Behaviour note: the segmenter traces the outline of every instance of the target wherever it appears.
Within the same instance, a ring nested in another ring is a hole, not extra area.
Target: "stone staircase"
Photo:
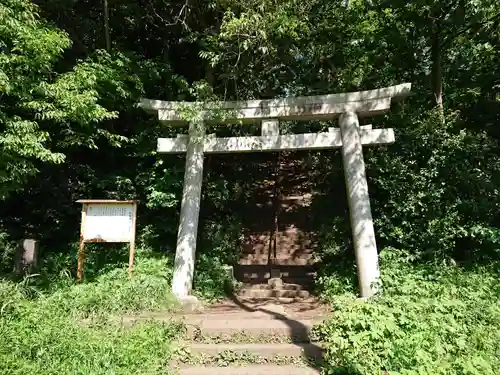
[[[240,283],[233,296],[206,307],[197,313],[184,314],[183,319],[186,331],[169,365],[181,375],[320,375],[323,352],[321,343],[315,342],[311,334],[312,327],[323,320],[330,313],[329,308],[312,296],[316,271],[315,236],[310,224],[310,206],[312,199],[307,179],[298,182],[298,176],[308,176],[297,172],[298,162],[283,163],[281,172],[285,177],[282,182],[279,223],[276,251],[270,254],[271,233],[269,224],[273,223],[273,181],[261,184],[254,208],[247,207],[248,226],[244,236],[242,257],[232,269],[234,278]]]
[[[308,290],[304,290],[302,286],[298,284],[283,283],[282,279],[270,279],[271,284],[268,285],[264,284],[251,285],[237,291],[237,295],[241,297],[258,298],[262,299],[269,298],[290,299],[305,298],[309,297],[310,293]]]
[[[243,285],[235,292],[238,297],[258,299],[275,299],[281,303],[289,303],[302,300],[309,297],[314,284],[315,270],[314,266],[288,265],[237,265],[234,270],[234,277]]]
[[[309,295],[313,280],[313,267],[302,267],[284,266],[280,268],[263,266],[241,266],[235,270],[238,277],[245,283],[233,296],[208,307],[198,314],[188,314],[183,317],[187,331],[171,364],[182,375],[209,375],[214,374],[240,375],[244,374],[287,375],[298,375],[319,374],[323,351],[321,345],[312,339],[311,330],[314,324],[319,323],[329,312],[328,307]]]
[[[186,332],[178,341],[169,366],[179,375],[316,375],[320,374],[323,352],[321,343],[315,342],[311,331],[314,325],[320,323],[330,312],[329,307],[310,295],[314,279],[314,266],[255,266],[241,265],[235,268],[235,274],[243,282],[243,286],[226,299],[192,312],[176,315],[161,313],[154,313],[121,321],[131,323],[139,319],[151,319],[169,322],[173,319],[182,321]]]
[[[242,252],[238,264],[243,265],[297,265],[306,266],[314,264],[319,260],[315,252],[317,245],[317,236],[312,215],[311,205],[319,192],[314,191],[310,176],[313,172],[303,160],[304,154],[290,154],[284,152],[280,158],[279,167],[277,171],[275,162],[263,169],[272,172],[264,178],[256,180],[250,190],[253,192],[252,200],[246,203],[243,224]]]
[[[320,345],[311,339],[311,329],[315,323],[319,323],[326,313],[320,304],[311,300],[303,299],[300,306],[296,304],[284,306],[277,301],[258,301],[250,302],[244,298],[233,297],[233,299],[216,304],[199,315],[185,316],[187,331],[171,365],[181,375],[209,375],[214,374],[241,375],[246,374],[259,375],[299,375],[320,374],[320,369],[323,351]]]

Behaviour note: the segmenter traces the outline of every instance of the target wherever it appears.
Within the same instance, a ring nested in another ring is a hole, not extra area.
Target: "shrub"
[[[168,309],[174,305],[175,301],[170,292],[171,270],[165,259],[146,258],[137,260],[132,277],[130,279],[126,267],[115,268],[100,276],[91,282],[74,285],[70,287],[60,289],[47,297],[47,303],[51,305],[53,309],[59,309],[63,311],[70,311],[77,315],[86,316],[90,314],[117,313],[133,313],[138,311]]]
[[[326,356],[327,366],[332,373],[343,373],[364,375],[387,374],[424,375],[495,374],[500,366],[500,287],[497,274],[493,266],[468,270],[442,264],[421,265],[416,266],[404,261],[406,254],[388,249],[382,255],[382,279],[384,286],[383,295],[366,302],[358,300],[351,294],[345,294],[332,299],[335,314],[330,320],[315,328],[316,334],[326,342]]]
[[[194,277],[194,286],[196,289],[192,292],[202,299],[209,301],[213,301],[223,297],[233,289],[232,280],[229,275],[224,263],[217,257],[211,257],[207,254],[200,254],[197,258],[196,270]]]

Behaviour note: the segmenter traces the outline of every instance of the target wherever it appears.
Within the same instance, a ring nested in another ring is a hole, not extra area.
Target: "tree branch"
[[[459,30],[453,35],[448,36],[443,42],[441,48],[444,49],[450,46],[453,41],[460,36],[470,31],[474,31],[470,37],[472,38],[480,32],[487,23],[493,22],[500,21],[500,13],[499,13],[484,21],[473,23]]]
[[[149,0],[149,3],[152,10],[155,16],[163,22],[165,26],[173,26],[179,23],[182,23],[185,28],[188,29],[188,27],[186,21],[186,8],[187,8],[189,4],[189,0],[185,0],[185,1],[177,15],[173,17],[174,22],[168,22],[156,11],[153,3],[152,0]],[[184,13],[184,17],[182,17],[183,15]]]

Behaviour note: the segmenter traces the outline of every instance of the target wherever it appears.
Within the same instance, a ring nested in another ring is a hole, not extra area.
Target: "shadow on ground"
[[[283,320],[290,327],[291,335],[290,340],[296,344],[304,344],[304,337],[309,337],[310,328],[299,321],[291,318],[289,316],[267,309],[264,307],[253,308],[240,301],[235,295],[229,295],[228,298],[236,305],[243,310],[249,312],[256,312],[258,311],[263,312],[271,316],[275,319]],[[323,348],[314,343],[310,342],[309,345],[303,345],[303,354],[309,367],[319,370],[322,370],[322,360]]]

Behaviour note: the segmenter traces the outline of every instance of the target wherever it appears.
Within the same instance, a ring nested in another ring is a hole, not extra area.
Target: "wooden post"
[[[82,206],[81,219],[80,240],[78,252],[77,269],[77,280],[81,281],[83,278],[83,271],[84,255],[85,245],[84,236],[84,232],[87,210],[87,204],[83,204]]]
[[[129,262],[128,270],[129,276],[132,276],[132,272],[134,260],[135,246],[136,228],[136,222],[137,204],[134,204],[133,208],[132,225],[132,229],[130,241]]]

